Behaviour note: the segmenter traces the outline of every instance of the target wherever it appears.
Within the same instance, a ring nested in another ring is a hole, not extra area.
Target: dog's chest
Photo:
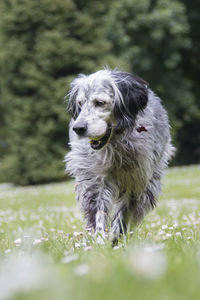
[[[117,186],[119,191],[119,195],[124,194],[132,194],[136,196],[140,195],[145,188],[147,183],[147,179],[138,168],[132,169],[123,169],[122,167],[118,169],[113,169],[108,179],[109,181],[109,178],[113,178]]]

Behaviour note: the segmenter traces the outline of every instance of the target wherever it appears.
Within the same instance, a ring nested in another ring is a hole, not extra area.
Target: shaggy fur
[[[128,73],[115,70],[101,70],[88,76],[81,75],[72,82],[69,97],[69,111],[72,117],[69,130],[71,151],[66,156],[66,171],[75,178],[76,186],[76,196],[84,214],[88,229],[93,229],[96,233],[100,232],[103,237],[105,232],[109,231],[114,241],[122,233],[126,231],[131,223],[135,224],[141,221],[147,212],[155,207],[161,188],[161,179],[165,168],[173,152],[170,135],[170,130],[167,114],[159,99],[141,78]]]

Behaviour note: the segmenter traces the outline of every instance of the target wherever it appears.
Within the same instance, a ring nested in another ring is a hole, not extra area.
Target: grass
[[[162,195],[157,208],[147,216],[142,224],[131,233],[121,240],[118,246],[112,249],[108,241],[103,245],[97,244],[93,237],[84,232],[82,218],[74,199],[74,182],[20,188],[9,185],[0,185],[0,299],[34,300],[69,299],[93,300],[104,299],[136,299],[160,300],[187,299],[194,300],[200,298],[200,166],[190,166],[192,167],[171,168],[166,173]]]

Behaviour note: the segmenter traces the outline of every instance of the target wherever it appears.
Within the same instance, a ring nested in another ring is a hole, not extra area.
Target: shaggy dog
[[[130,224],[135,224],[141,221],[147,212],[155,207],[161,188],[161,179],[165,168],[173,152],[170,135],[168,116],[159,99],[141,78],[126,72],[104,69],[90,75],[80,75],[72,82],[69,97],[68,109],[72,117],[69,130],[71,151],[66,156],[66,171],[75,178],[76,186],[76,197],[81,206],[88,228],[104,237],[108,231],[114,243],[121,233],[125,233],[130,228]]]

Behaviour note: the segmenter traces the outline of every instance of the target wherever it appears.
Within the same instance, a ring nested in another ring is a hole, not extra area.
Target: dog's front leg
[[[109,213],[111,206],[112,200],[112,196],[109,189],[104,185],[100,188],[99,193],[99,197],[97,200],[97,204],[96,221],[95,234],[97,237],[97,242],[100,243],[104,243],[104,239],[105,239],[108,233]]]
[[[126,202],[125,201],[121,201],[116,205],[115,209],[114,214],[111,225],[111,229],[110,236],[112,241],[112,245],[114,246],[118,243],[118,239],[122,234],[125,235],[127,231],[128,221],[128,207]]]
[[[78,201],[81,202],[82,212],[83,210],[85,221],[86,219],[86,225],[88,230],[94,230],[95,234],[100,236],[105,237],[107,230],[109,214],[111,203],[110,195],[105,185],[98,181],[98,182],[90,185],[81,183],[82,184],[78,184],[76,189]]]

